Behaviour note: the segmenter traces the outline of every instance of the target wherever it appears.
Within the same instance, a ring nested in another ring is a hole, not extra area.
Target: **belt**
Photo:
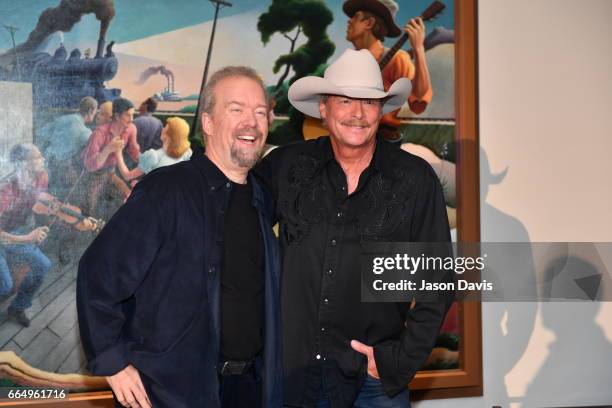
[[[242,375],[248,371],[253,365],[254,360],[253,359],[246,361],[226,361],[220,364],[220,368],[219,375],[223,376]]]

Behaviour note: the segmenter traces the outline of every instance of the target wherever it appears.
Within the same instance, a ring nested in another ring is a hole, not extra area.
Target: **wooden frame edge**
[[[456,42],[455,69],[455,100],[456,122],[457,162],[458,173],[457,178],[457,218],[458,240],[462,242],[480,242],[480,211],[478,109],[478,61],[477,0],[455,0],[455,38]],[[415,400],[483,396],[482,359],[482,306],[480,302],[459,303],[463,338],[460,350],[460,369],[418,372],[411,384],[411,398]]]

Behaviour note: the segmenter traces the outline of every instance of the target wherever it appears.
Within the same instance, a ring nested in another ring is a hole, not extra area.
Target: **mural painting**
[[[306,118],[290,107],[286,92],[292,81],[307,75],[322,75],[327,65],[355,43],[351,42],[350,23],[341,0],[291,0],[218,2],[150,0],[146,2],[102,0],[31,0],[0,3],[0,226],[0,385],[60,386],[74,390],[106,389],[105,379],[89,376],[79,341],[75,302],[76,271],[80,255],[125,199],[139,179],[157,167],[188,159],[202,139],[194,119],[207,60],[210,72],[227,65],[254,66],[268,86],[271,104],[269,144],[277,145],[326,135],[323,125],[311,118]],[[427,18],[424,54],[431,85],[424,104],[408,103],[388,120],[391,137],[404,149],[430,162],[443,184],[451,227],[455,223],[454,80],[454,1],[446,0],[443,8]],[[452,308],[427,368],[457,368],[459,340],[457,310]],[[431,0],[402,1],[393,21],[401,28],[413,17],[425,15]],[[417,58],[408,41],[400,45],[411,60]],[[386,38],[383,46],[391,49],[399,37]]]

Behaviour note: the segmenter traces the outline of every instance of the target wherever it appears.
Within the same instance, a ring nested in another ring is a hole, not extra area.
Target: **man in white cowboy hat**
[[[418,303],[411,309],[409,303],[361,303],[360,257],[363,242],[449,242],[450,238],[442,189],[434,172],[427,162],[377,138],[377,129],[382,115],[402,105],[411,88],[410,80],[404,78],[397,80],[385,92],[378,64],[368,51],[348,50],[328,68],[323,77],[303,77],[290,86],[288,94],[291,104],[305,114],[323,119],[330,136],[279,147],[267,155],[257,169],[267,181],[276,201],[280,241],[283,255],[282,304],[284,379],[284,398],[286,406],[309,407],[409,407],[407,385],[429,355],[450,302],[445,299],[442,303]]]
[[[388,50],[383,46],[384,37],[398,37],[403,33],[394,20],[399,9],[398,4],[392,0],[347,0],[343,5],[343,11],[349,17],[346,38],[358,50],[365,49],[372,53],[376,60],[380,61]],[[409,107],[414,113],[419,114],[425,110],[432,97],[432,88],[425,55],[424,41],[425,37],[425,27],[422,18],[418,17],[411,20],[402,28],[408,35],[414,58],[414,64],[409,53],[400,49],[382,70],[383,83],[385,90],[399,78],[409,78],[412,83],[412,92],[409,93],[408,100]],[[389,113],[383,117],[379,132],[391,141],[399,138],[398,128],[400,124],[397,110]]]

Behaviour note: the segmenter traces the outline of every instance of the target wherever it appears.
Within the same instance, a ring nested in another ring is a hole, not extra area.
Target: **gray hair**
[[[98,108],[98,104],[97,100],[92,97],[88,96],[86,96],[80,101],[79,108],[79,112],[81,115],[85,115],[89,114],[92,110],[96,110]]]
[[[215,72],[207,82],[204,91],[200,97],[201,112],[212,114],[215,106],[215,96],[214,92],[217,84],[223,80],[230,77],[246,77],[256,82],[261,88],[265,96],[266,94],[265,86],[261,78],[253,68],[242,66],[227,66]],[[268,100],[266,97],[266,101],[268,104]]]

